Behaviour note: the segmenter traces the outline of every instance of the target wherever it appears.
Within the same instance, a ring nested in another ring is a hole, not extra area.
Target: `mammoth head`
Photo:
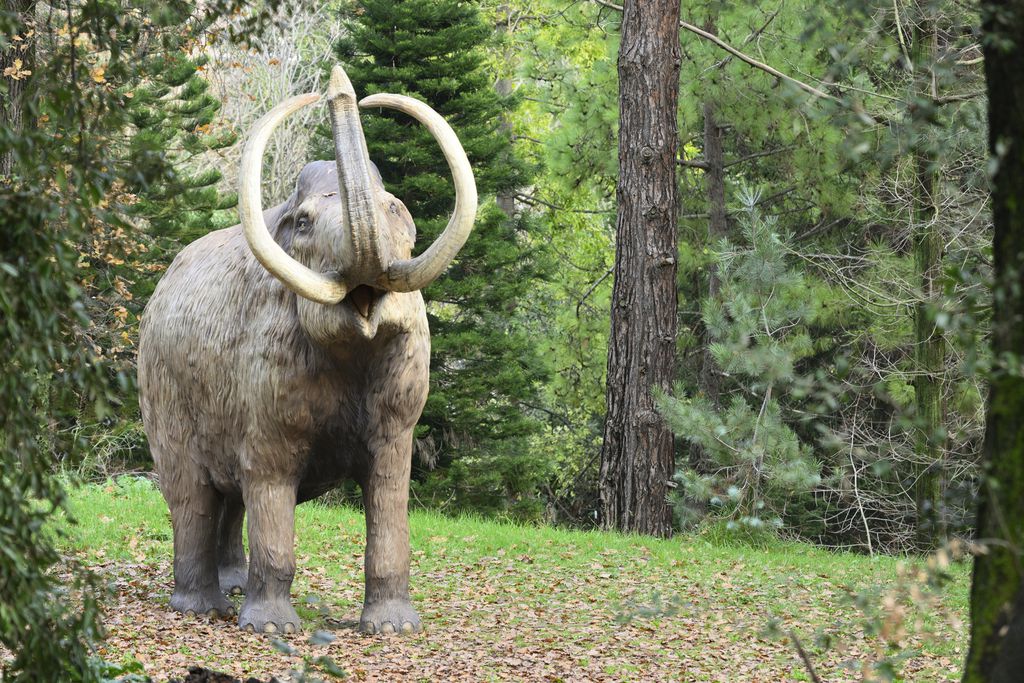
[[[419,257],[411,258],[411,222],[403,205],[386,192],[370,162],[352,86],[342,67],[334,66],[327,94],[331,115],[338,179],[338,192],[322,193],[305,213],[301,207],[292,207],[291,215],[296,222],[296,235],[313,230],[317,235],[304,238],[305,265],[288,254],[271,236],[263,217],[260,184],[263,151],[274,128],[291,113],[320,99],[317,93],[295,96],[272,109],[252,127],[245,145],[240,166],[239,211],[244,234],[255,257],[275,277],[301,297],[320,304],[336,304],[351,294],[355,298],[369,289],[408,293],[423,288],[442,273],[466,241],[474,222],[477,204],[476,189],[470,165],[459,141],[444,119],[421,101],[400,95],[379,94],[364,98],[359,106],[393,108],[408,114],[427,127],[441,148],[452,174],[456,193],[455,211],[443,233]]]

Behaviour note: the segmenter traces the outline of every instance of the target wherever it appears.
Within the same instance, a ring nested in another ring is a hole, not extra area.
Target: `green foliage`
[[[210,231],[236,223],[235,196],[217,192],[222,173],[216,170],[194,171],[198,157],[235,143],[235,135],[216,132],[214,122],[221,103],[207,93],[208,85],[201,72],[208,59],[188,55],[204,28],[202,21],[161,32],[160,48],[143,51],[136,61],[134,79],[118,88],[129,124],[118,142],[117,158],[121,180],[115,187],[115,198],[122,206],[124,223],[98,224],[93,228],[87,248],[80,250],[81,265],[88,266],[83,282],[90,297],[92,320],[90,331],[98,355],[128,377],[133,377],[139,320],[160,275],[183,246]],[[87,457],[74,468],[83,476],[103,479],[115,472],[147,469],[152,465],[133,383],[123,387],[117,399],[119,410],[107,417],[80,410],[78,423],[67,428],[89,445]],[[171,14],[164,13],[164,20],[174,20]]]
[[[77,445],[49,423],[63,417],[59,408],[82,401],[103,412],[113,387],[79,334],[89,323],[79,284],[78,254],[74,245],[87,231],[114,179],[103,135],[87,136],[81,121],[103,117],[107,136],[124,122],[118,96],[88,81],[88,71],[68,72],[72,56],[83,58],[82,50],[61,43],[53,54],[43,54],[37,41],[26,49],[35,58],[26,88],[34,89],[33,97],[6,100],[0,122],[0,154],[14,160],[12,176],[0,179],[0,219],[5,225],[0,242],[0,423],[0,641],[15,659],[4,667],[4,680],[21,681],[57,680],[98,680],[87,645],[99,635],[94,589],[85,582],[64,586],[53,573],[60,556],[40,530],[48,518],[65,503],[63,486],[50,473],[48,450],[71,455]],[[111,7],[94,6],[68,19],[75,27],[92,33],[115,22]],[[29,15],[5,10],[0,15],[5,51],[14,49],[10,36],[26,43]],[[70,591],[79,588],[78,608],[69,610]],[[124,59],[115,43],[110,60]],[[21,126],[14,117],[15,107],[21,110]],[[96,38],[103,45],[108,39],[102,34]]]
[[[809,329],[820,319],[828,288],[817,286],[790,262],[784,237],[777,233],[777,219],[759,214],[757,194],[746,196],[742,219],[743,247],[723,240],[716,253],[720,283],[719,295],[703,303],[704,323],[711,337],[713,357],[724,372],[745,389],[735,394],[720,408],[702,395],[689,396],[680,388],[677,397],[662,396],[658,403],[672,429],[679,436],[700,446],[707,460],[696,467],[682,467],[678,474],[677,508],[682,524],[691,525],[707,514],[756,529],[767,524],[781,528],[794,498],[806,498],[821,481],[822,465],[811,447],[786,423],[779,397],[791,392],[797,381],[797,366],[816,351]]]
[[[591,3],[567,5],[549,0],[494,4],[493,23],[503,27],[508,39],[491,57],[494,70],[517,85],[523,101],[509,116],[517,151],[539,168],[536,180],[517,197],[537,224],[530,243],[550,255],[557,265],[552,277],[539,280],[526,294],[521,310],[527,310],[534,340],[550,373],[540,395],[549,421],[545,432],[533,438],[530,449],[540,449],[555,467],[546,485],[549,519],[576,524],[592,524],[597,506],[597,468],[605,406],[605,381],[613,254],[615,176],[617,172],[617,76],[614,59],[618,48],[618,14]]]
[[[803,351],[793,356],[801,377],[798,390],[779,397],[782,418],[823,465],[823,479],[813,499],[787,509],[813,510],[802,532],[824,543],[903,550],[912,547],[919,514],[914,483],[924,471],[945,489],[933,512],[949,530],[969,520],[968,506],[981,435],[980,413],[968,398],[982,391],[970,368],[985,358],[967,328],[985,329],[985,245],[989,223],[983,187],[984,141],[974,7],[948,2],[898,4],[849,0],[840,9],[807,2],[776,7],[699,3],[688,6],[689,22],[707,27],[732,46],[828,94],[817,98],[738,59],[690,32],[681,33],[684,55],[680,117],[691,143],[681,146],[686,159],[703,160],[704,105],[710,105],[723,132],[727,218],[724,229],[730,240],[739,241],[741,220],[728,208],[738,203],[740,188],[754,184],[762,189],[759,209],[778,220],[778,232],[793,235],[786,246],[796,269],[817,284],[823,305],[807,328]],[[696,395],[714,379],[721,382],[727,408],[734,394],[746,392],[733,355],[730,368],[719,365],[724,353],[709,326],[720,323],[723,311],[696,305],[713,285],[713,265],[699,257],[708,244],[708,174],[697,165],[682,172],[684,212],[680,266],[680,382],[686,395]],[[925,276],[912,252],[926,232],[943,248],[941,267]],[[920,407],[925,385],[938,387],[943,414],[929,423]],[[929,202],[921,199],[921,172],[938,177],[935,217],[929,220]],[[922,371],[918,351],[926,345],[942,347],[946,360]],[[756,348],[740,359],[740,365],[757,364],[770,369],[773,349]],[[942,287],[930,287],[932,276],[943,269],[955,276]],[[701,448],[686,448],[685,457],[697,466]],[[931,21],[938,27],[933,55],[927,29]],[[784,357],[777,373],[789,373]],[[942,338],[955,327],[956,338]]]
[[[133,127],[129,96],[146,82],[153,64],[146,56],[157,50],[162,35],[190,29],[195,18],[191,5],[142,2],[131,3],[91,2],[50,9],[47,21],[40,23],[35,2],[8,3],[0,13],[0,55],[11,68],[0,82],[0,158],[5,174],[0,180],[0,390],[0,643],[13,658],[5,661],[0,677],[8,681],[96,681],[108,670],[92,657],[91,645],[99,636],[94,582],[71,563],[61,565],[52,535],[42,532],[47,521],[66,508],[65,485],[52,474],[55,464],[75,464],[81,455],[79,420],[86,416],[100,423],[121,403],[130,383],[109,339],[121,336],[103,324],[107,318],[124,321],[128,313],[102,305],[104,292],[115,290],[129,298],[125,283],[109,271],[94,272],[96,261],[114,266],[131,246],[125,186],[150,182],[156,163],[135,165],[135,160],[153,160],[157,150],[142,145],[138,157],[130,153]],[[205,7],[204,21],[239,8],[233,0],[221,0]]]
[[[215,170],[195,174],[188,170],[188,164],[195,156],[232,145],[236,140],[233,134],[215,133],[212,126],[221,103],[207,93],[208,83],[197,70],[208,60],[190,57],[185,51],[191,38],[186,32],[164,46],[165,50],[147,57],[141,68],[150,75],[145,82],[132,89],[128,109],[135,132],[129,143],[129,164],[137,173],[128,189],[138,195],[131,208],[131,214],[144,220],[152,237],[175,240],[185,244],[216,228],[225,227],[235,222],[234,213],[227,211],[235,206],[235,196],[221,196],[215,188],[222,175]]]
[[[483,202],[472,235],[447,273],[424,291],[432,335],[431,391],[417,434],[420,456],[436,471],[419,474],[423,500],[451,499],[456,506],[484,510],[506,510],[519,516],[537,517],[537,482],[545,478],[550,466],[527,453],[529,440],[543,425],[532,406],[539,405],[538,390],[548,372],[523,324],[521,302],[549,265],[531,240],[532,221],[524,217],[507,217],[489,197],[507,195],[529,183],[530,169],[513,151],[503,119],[516,105],[516,98],[499,94],[485,62],[485,48],[492,39],[492,31],[473,4],[449,0],[365,0],[347,20],[348,35],[338,44],[338,52],[359,95],[391,91],[420,98],[444,116],[456,131],[471,162]],[[368,148],[389,190],[405,203],[416,221],[421,248],[434,240],[446,224],[454,202],[447,166],[426,129],[399,113],[385,112],[362,117]]]

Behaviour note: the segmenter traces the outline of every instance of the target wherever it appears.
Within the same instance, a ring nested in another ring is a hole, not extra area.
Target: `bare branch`
[[[935,97],[934,102],[938,105],[968,100],[986,95],[986,90],[981,90],[959,94],[954,94],[943,96]]]
[[[701,159],[677,159],[676,163],[681,166],[689,168],[696,168],[706,170],[710,167],[707,162]]]
[[[822,679],[818,675],[809,656],[803,647],[801,642],[794,631],[790,630],[789,635],[793,642],[801,659],[802,660],[809,675],[814,683],[822,683]]]
[[[817,97],[838,102],[839,99],[812,86],[785,74],[772,67],[749,56],[739,51],[712,34],[685,21],[679,21],[680,27],[697,35],[711,42],[751,66],[795,85],[801,89]],[[595,3],[622,12],[622,7],[606,0],[591,0]]]
[[[785,147],[753,153],[727,162],[723,165],[727,168],[751,160],[780,153],[794,149],[796,145],[791,145]]]
[[[517,193],[515,196],[516,199],[530,206],[541,205],[557,211],[563,211],[571,213],[590,214],[607,214],[614,213],[613,209],[599,210],[572,209],[565,207],[559,206],[549,202],[540,199],[533,196]]]
[[[786,146],[786,147],[763,151],[751,154],[729,161],[724,164],[726,168],[755,159],[776,154],[794,149],[796,146]],[[709,170],[709,164],[703,159],[677,159],[676,162],[680,166],[705,170]]]
[[[580,311],[581,307],[585,301],[601,283],[613,273],[614,267],[607,270],[598,280],[594,282],[577,303],[576,310],[576,317],[580,318]]]

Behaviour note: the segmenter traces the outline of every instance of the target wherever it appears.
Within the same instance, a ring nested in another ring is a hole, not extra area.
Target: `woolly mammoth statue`
[[[416,231],[406,207],[385,189],[367,154],[353,88],[341,67],[334,68],[327,93],[337,161],[309,163],[300,173],[294,193],[282,204],[263,212],[260,185],[263,152],[272,131],[289,114],[320,99],[317,93],[294,97],[272,109],[251,129],[240,164],[239,226],[212,232],[180,251],[145,308],[138,359],[142,415],[173,526],[174,586],[170,607],[184,613],[230,615],[235,613],[225,593],[245,591],[238,625],[261,632],[296,632],[301,623],[289,599],[294,570],[294,507],[351,478],[361,485],[366,513],[365,594],[359,629],[365,632],[413,632],[421,627],[408,593],[410,558],[407,507],[413,432],[427,396],[430,343],[424,303],[419,291],[442,273],[468,238],[478,205],[472,171],[460,143],[447,123],[424,103],[404,96],[381,94],[362,99],[360,106],[394,108],[414,117],[432,133],[451,168],[456,192],[455,211],[442,235],[418,257],[411,257]],[[248,565],[242,545],[242,522],[247,512]]]

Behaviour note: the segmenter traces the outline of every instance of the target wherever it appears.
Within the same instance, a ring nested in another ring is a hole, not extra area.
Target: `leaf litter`
[[[412,598],[426,629],[412,637],[360,635],[356,630],[362,599],[362,531],[342,524],[325,548],[300,547],[292,599],[304,621],[304,633],[291,636],[251,634],[240,631],[233,621],[183,616],[168,609],[172,577],[168,541],[126,536],[123,553],[130,561],[116,561],[117,549],[94,548],[74,554],[107,581],[112,589],[104,604],[105,639],[97,654],[112,663],[138,661],[153,680],[183,679],[195,665],[243,680],[334,680],[330,671],[354,681],[666,681],[777,682],[809,679],[790,636],[798,635],[822,680],[832,682],[885,680],[885,664],[897,658],[905,680],[957,681],[966,634],[955,613],[930,619],[926,627],[912,608],[899,635],[875,632],[854,603],[850,576],[832,577],[804,573],[795,565],[785,574],[764,565],[704,557],[681,546],[675,557],[651,552],[640,539],[626,550],[576,544],[568,548],[526,527],[516,532],[522,541],[483,555],[462,551],[476,538],[413,537]],[[929,644],[935,642],[955,643],[953,655]]]

